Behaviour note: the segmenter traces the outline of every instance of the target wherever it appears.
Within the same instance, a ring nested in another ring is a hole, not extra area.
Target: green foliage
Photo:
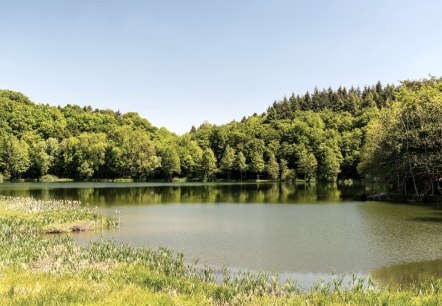
[[[263,172],[265,168],[265,164],[262,153],[258,151],[253,151],[250,153],[250,157],[249,168],[251,172],[256,174],[256,175],[259,180],[259,174]]]
[[[322,181],[336,181],[340,170],[340,162],[338,154],[341,152],[336,152],[328,146],[324,145],[319,147],[320,165],[318,169],[318,179]]]
[[[224,152],[223,156],[220,162],[220,170],[228,174],[228,179],[230,179],[231,173],[234,168],[235,164],[235,150],[228,145],[227,145]]]
[[[309,181],[314,178],[316,177],[316,173],[318,165],[318,163],[313,153],[308,151],[304,146],[300,146],[296,153],[298,161],[297,166],[297,174],[301,175],[303,179]]]
[[[29,99],[29,98],[22,94],[22,93],[9,90],[0,90],[0,98],[5,98],[8,100],[14,101],[25,104],[32,105],[32,103]]]
[[[442,195],[441,183],[442,179],[442,79],[431,78],[419,81],[405,81],[397,92],[395,101],[390,102],[388,106],[382,110],[379,117],[370,122],[367,133],[367,142],[364,147],[363,159],[358,169],[363,173],[382,178],[388,185],[390,190],[404,194],[411,193],[417,196],[426,195]]]
[[[23,138],[28,145],[28,151],[30,159],[30,163],[33,167],[29,171],[34,174],[38,177],[46,174],[51,166],[53,161],[53,157],[48,152],[47,142],[43,139],[33,132],[28,132],[23,135]]]
[[[129,126],[122,126],[114,129],[109,139],[110,145],[107,150],[108,154],[108,160],[107,165],[110,169],[111,177],[118,177],[141,178],[147,178],[152,176],[155,169],[159,168],[161,164],[161,158],[157,154],[156,146],[145,131],[138,129],[134,130]]]
[[[109,110],[93,110],[91,106],[82,107],[71,105],[59,107],[32,103],[27,97],[12,91],[0,90],[0,172],[7,178],[38,178],[46,174],[82,180],[124,178],[137,180],[172,179],[206,180],[210,178],[247,179],[257,178],[290,180],[294,179],[332,181],[339,179],[359,178],[363,175],[379,176],[402,192],[428,193],[437,194],[440,187],[439,138],[438,129],[440,113],[438,79],[402,83],[398,86],[378,84],[361,88],[317,89],[304,95],[292,95],[274,103],[265,113],[248,117],[219,126],[205,122],[185,135],[178,136],[164,128],[157,129],[136,113],[123,114]],[[395,179],[385,174],[395,172]]]
[[[30,164],[30,160],[28,152],[28,146],[26,142],[14,136],[10,136],[9,139],[5,140],[3,144],[4,147],[3,156],[5,171],[7,173],[13,178],[21,178],[21,175],[26,172],[29,168]]]
[[[278,163],[276,159],[274,154],[270,154],[269,160],[268,161],[266,165],[266,170],[269,175],[270,178],[274,180],[276,180],[280,178],[280,168]]]
[[[181,170],[180,163],[180,159],[178,154],[176,150],[173,146],[167,146],[163,151],[161,155],[161,168],[167,176],[169,179],[171,181],[174,174],[180,174]]]
[[[235,166],[236,170],[240,172],[241,176],[241,180],[242,180],[242,176],[245,171],[247,170],[248,166],[246,162],[246,159],[244,155],[241,151],[239,151],[236,156],[235,161]]]
[[[197,142],[191,139],[190,135],[184,135],[177,139],[177,151],[179,155],[180,159],[181,170],[181,174],[185,177],[193,179],[194,178],[198,178],[200,174],[201,164],[203,152],[197,143]]]
[[[288,163],[285,159],[281,159],[279,169],[280,167],[280,176],[281,180],[286,181],[290,181],[296,178],[296,175],[294,170],[288,168]]]
[[[105,161],[106,146],[107,140],[106,134],[102,133],[83,133],[77,137],[74,136],[66,139],[61,143],[61,150],[63,158],[63,162],[75,178],[86,179],[91,179],[100,168],[100,166],[104,165]]]
[[[208,180],[209,179],[214,175],[217,170],[216,160],[215,156],[213,152],[210,148],[206,148],[203,153],[201,163],[201,167],[203,172],[203,176],[204,180]]]
[[[62,182],[71,181],[73,180],[69,179],[60,178],[54,175],[46,174],[39,178],[39,182]]]

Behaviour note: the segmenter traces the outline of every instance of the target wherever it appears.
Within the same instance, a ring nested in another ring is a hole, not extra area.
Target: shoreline
[[[366,195],[366,200],[373,201],[387,202],[396,203],[401,203],[421,205],[427,204],[439,206],[442,206],[442,196],[423,196],[407,195],[395,193],[382,192],[384,193],[379,193]]]

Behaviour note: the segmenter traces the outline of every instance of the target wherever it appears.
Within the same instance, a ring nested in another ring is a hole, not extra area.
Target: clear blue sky
[[[442,1],[387,1],[332,1],[249,0],[197,1],[79,1],[36,1],[2,0],[0,4],[0,87],[21,91],[35,101],[56,105],[75,104],[137,112],[157,126],[164,126],[178,133],[183,133],[206,120],[218,124],[265,111],[273,101],[291,93],[303,93],[314,88],[372,84],[379,80],[384,83],[425,77],[429,74],[442,76]]]

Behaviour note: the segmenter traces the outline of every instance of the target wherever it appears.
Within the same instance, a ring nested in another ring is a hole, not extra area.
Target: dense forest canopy
[[[6,178],[38,178],[48,174],[81,180],[127,178],[144,180],[182,177],[190,180],[229,179],[317,180],[330,181],[367,175],[383,179],[393,191],[440,194],[442,155],[442,115],[441,111],[442,79],[432,78],[418,81],[406,81],[397,86],[378,84],[361,88],[316,89],[301,96],[293,94],[273,103],[266,112],[218,126],[205,123],[180,137],[164,128],[158,129],[135,113],[124,113],[70,105],[59,107],[33,103],[21,93],[0,89],[0,174]]]
[[[380,115],[369,123],[366,143],[359,167],[360,172],[381,178],[387,183],[390,189],[406,194],[424,195],[429,194],[433,195],[442,194],[442,84],[440,80],[431,79],[417,82],[403,82],[402,86],[396,92],[396,100],[381,110]]]

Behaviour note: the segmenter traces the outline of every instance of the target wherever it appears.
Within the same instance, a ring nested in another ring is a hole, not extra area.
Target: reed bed
[[[91,230],[102,229],[113,227],[117,225],[117,219],[104,216],[98,213],[98,209],[92,209],[82,206],[79,201],[59,200],[50,200],[44,201],[26,197],[10,197],[0,196],[0,218],[7,218],[11,226],[18,226],[23,233],[26,226],[30,232],[36,231],[47,233],[62,233]]]
[[[35,212],[53,210],[55,211],[60,210],[76,210],[81,209],[81,201],[61,200],[38,200],[31,197],[18,197],[4,196],[0,196],[0,202],[2,206],[10,210],[16,211],[29,212]]]
[[[75,224],[94,224],[84,230],[96,230],[117,226],[116,218],[100,215],[96,209],[85,208],[77,201],[40,201],[30,198],[20,198],[0,197],[0,300],[2,305],[34,305],[49,304],[138,305],[142,304],[157,305],[368,305],[442,305],[442,281],[436,279],[404,289],[378,288],[371,280],[355,277],[347,284],[338,275],[328,282],[318,282],[310,290],[304,290],[295,282],[279,283],[277,276],[264,273],[253,274],[246,272],[231,273],[224,269],[222,277],[216,281],[214,269],[206,266],[202,267],[195,261],[188,262],[182,253],[164,249],[133,248],[128,245],[107,241],[92,242],[86,246],[77,245],[71,234],[51,235],[48,228],[65,225],[69,232],[75,231],[68,226]]]

